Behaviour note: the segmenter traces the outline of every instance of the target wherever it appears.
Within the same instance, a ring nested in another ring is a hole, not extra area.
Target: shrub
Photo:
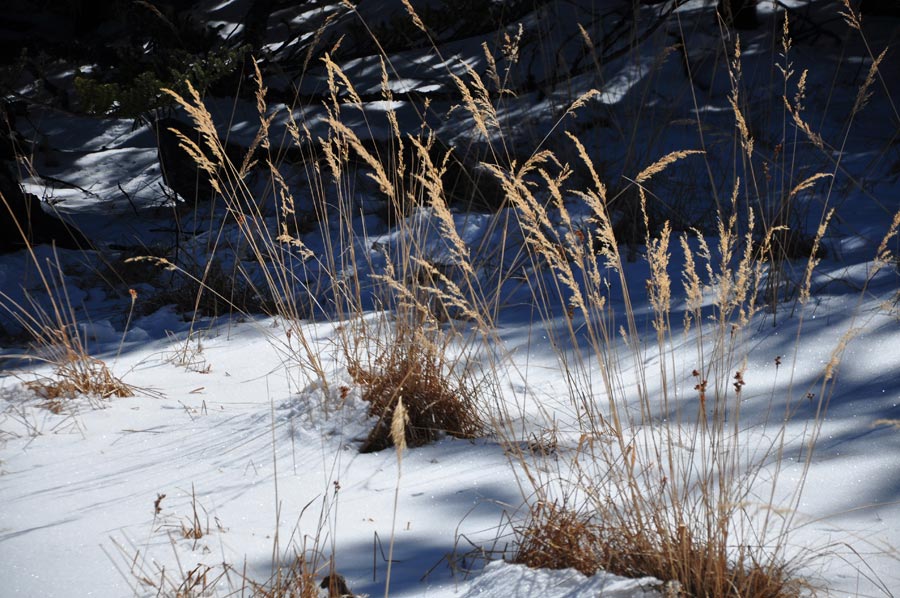
[[[8,313],[30,339],[30,353],[21,357],[49,365],[53,370],[53,376],[40,376],[33,380],[26,381],[25,385],[45,401],[44,405],[55,413],[64,409],[64,400],[84,395],[102,399],[133,396],[135,389],[112,374],[104,361],[90,355],[85,332],[80,325],[74,309],[69,299],[65,278],[57,255],[55,263],[40,264],[32,246],[26,240],[28,255],[35,266],[47,300],[46,304],[39,301],[26,290],[24,304],[0,290],[0,308]],[[132,294],[130,319],[136,295]]]
[[[515,529],[516,534],[516,551],[512,558],[512,562],[535,568],[560,569],[573,568],[587,576],[594,575],[602,565],[601,540],[600,528],[588,514],[577,512],[553,502],[538,501],[531,506],[527,520]]]
[[[416,326],[398,322],[392,336],[385,345],[373,350],[376,356],[371,366],[360,363],[359,357],[348,355],[351,375],[363,388],[363,399],[370,403],[369,412],[377,421],[360,448],[361,452],[377,452],[394,444],[391,432],[394,410],[401,398],[406,408],[408,420],[405,430],[406,444],[411,447],[417,447],[435,441],[442,431],[459,438],[473,438],[483,432],[485,426],[479,411],[476,390],[466,376],[453,371],[453,360],[447,353],[447,348],[435,345],[434,336],[421,332]]]

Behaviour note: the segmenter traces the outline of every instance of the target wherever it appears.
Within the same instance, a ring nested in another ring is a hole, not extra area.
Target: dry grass
[[[651,275],[646,286],[658,354],[659,372],[647,371],[650,351],[636,341],[643,336],[635,320],[623,260],[615,241],[602,183],[579,194],[592,210],[597,229],[587,232],[588,242],[548,224],[552,216],[523,178],[526,169],[540,169],[544,158],[539,156],[518,172],[502,172],[512,203],[519,207],[535,263],[547,264],[554,274],[538,294],[568,306],[567,326],[560,332],[548,307],[546,328],[555,346],[578,348],[559,351],[560,362],[567,369],[573,408],[580,410],[582,441],[570,464],[570,476],[551,483],[523,457],[520,462],[538,498],[528,522],[519,532],[521,562],[574,563],[582,570],[604,569],[627,576],[652,576],[678,584],[690,596],[759,596],[784,598],[796,596],[802,584],[794,580],[784,550],[790,518],[757,518],[747,506],[752,490],[764,485],[759,474],[768,458],[783,451],[783,434],[758,456],[748,458],[745,444],[751,440],[740,427],[743,379],[742,332],[759,308],[757,301],[765,266],[754,257],[753,214],[748,215],[749,231],[742,235],[738,228],[736,186],[728,218],[720,214],[716,251],[710,251],[702,237],[683,236],[685,295],[688,299],[683,336],[674,337],[672,322],[672,283],[669,272],[671,231],[664,225],[659,239],[644,238]],[[675,389],[684,386],[678,369],[686,367],[683,356],[667,348],[685,341],[696,343],[699,363],[693,364],[696,403],[676,399]],[[559,487],[586,497],[575,511],[561,509],[546,496],[547,488]],[[624,324],[616,325],[605,302],[609,284],[616,284],[626,301]],[[686,153],[668,154],[634,178],[643,184]],[[649,394],[648,378],[657,375],[662,384],[660,397]],[[554,207],[570,232],[567,208],[559,199]],[[553,181],[548,180],[550,197],[560,197]],[[590,171],[594,170],[586,151],[578,148]],[[600,255],[585,250],[585,246],[602,248]],[[605,396],[603,404],[584,397]],[[703,307],[704,297],[712,301],[712,310]],[[641,207],[647,201],[640,186]]]
[[[269,579],[262,583],[244,579],[252,598],[320,598],[316,572],[304,556],[297,556],[290,562],[279,566]]]
[[[517,546],[512,562],[535,568],[560,569],[573,568],[587,576],[595,574],[603,564],[600,549],[602,539],[599,526],[591,520],[590,514],[579,513],[557,504],[539,501],[532,506],[525,522],[515,530]]]
[[[631,577],[650,575],[660,579],[676,581],[683,595],[696,597],[745,596],[756,598],[789,598],[801,595],[810,588],[806,583],[798,579],[791,567],[770,562],[735,562],[734,557],[722,551],[720,546],[696,545],[690,534],[686,533],[679,537],[666,538],[655,544],[644,544],[648,537],[645,530],[633,536],[624,535],[620,527],[604,531],[603,539],[598,546],[601,567],[609,572]],[[677,557],[682,565],[678,570],[672,570],[673,559],[660,559],[659,555],[667,552]]]
[[[585,437],[612,439],[590,446],[587,470],[576,477],[589,499],[580,512],[565,510],[540,495],[546,485],[523,460],[522,465],[539,498],[529,523],[520,529],[519,559],[535,565],[571,566],[590,573],[600,566],[628,575],[656,575],[704,596],[789,595],[777,592],[759,594],[767,576],[773,587],[790,588],[778,543],[771,552],[755,540],[770,536],[769,529],[751,531],[755,548],[736,557],[733,550],[751,539],[733,536],[735,519],[743,521],[742,505],[748,491],[743,464],[733,461],[740,448],[730,378],[739,369],[738,332],[758,310],[756,299],[764,268],[754,258],[752,235],[738,233],[736,184],[729,214],[720,214],[716,260],[702,238],[683,237],[690,304],[685,322],[703,332],[696,337],[706,361],[695,365],[703,374],[698,393],[703,415],[691,423],[680,415],[655,435],[638,442],[630,431],[655,423],[670,407],[664,394],[661,406],[647,394],[645,382],[635,398],[626,393],[618,333],[605,305],[612,272],[626,298],[625,350],[644,379],[645,354],[633,340],[640,337],[606,198],[606,191],[585,148],[572,136],[577,152],[591,176],[593,188],[573,191],[593,212],[594,229],[581,230],[572,221],[563,195],[567,169],[551,177],[552,152],[540,151],[511,171],[498,164],[486,164],[502,186],[508,202],[517,209],[535,269],[553,275],[530,280],[555,347],[581,347],[581,362],[561,353],[575,407],[592,412],[583,419]],[[369,168],[378,188],[397,206],[426,203],[436,210],[456,263],[451,277],[433,268],[420,252],[419,231],[402,217],[408,208],[397,208],[400,245],[386,252],[387,268],[374,278],[376,289],[363,290],[362,280],[338,275],[356,262],[347,212],[336,213],[348,236],[342,262],[332,262],[333,254],[313,257],[285,225],[277,236],[247,208],[241,188],[224,196],[248,215],[239,222],[261,265],[268,266],[272,295],[286,298],[277,311],[299,333],[302,313],[284,291],[295,283],[284,247],[314,260],[335,278],[329,292],[336,315],[347,320],[338,331],[346,361],[378,421],[361,449],[370,452],[392,446],[391,425],[400,398],[409,414],[403,437],[410,447],[430,442],[441,431],[468,438],[483,432],[483,402],[464,365],[471,352],[452,345],[460,337],[446,307],[452,305],[487,342],[492,302],[481,291],[469,251],[457,233],[442,193],[441,170],[427,154],[428,140],[409,140],[422,149],[416,187],[400,171],[393,175],[338,118],[337,104],[329,121],[335,138],[321,144],[341,202],[343,173],[353,151]],[[635,175],[652,277],[648,284],[659,348],[671,340],[668,225],[659,239],[650,239],[645,188],[669,166],[698,152],[681,151],[667,154]],[[500,120],[473,75],[474,89],[464,98],[476,124],[490,133]],[[556,338],[552,323],[552,304],[561,299],[570,311],[567,336]],[[364,292],[380,297],[386,309],[374,324],[365,318]],[[208,114],[196,98],[184,107],[192,112],[201,130],[212,130]],[[681,450],[682,445],[708,452],[709,461],[695,469]],[[604,410],[581,399],[595,394],[596,374],[608,399]],[[698,300],[708,294],[706,288],[716,288],[712,324]],[[293,214],[293,202],[283,185],[281,218]],[[542,181],[549,203],[540,198],[534,179]],[[317,363],[310,345],[301,341],[311,365]],[[402,138],[396,129],[398,147],[398,164],[402,164]],[[350,84],[331,63],[334,79]],[[689,247],[700,245],[699,266]],[[229,171],[216,165],[207,169],[214,174]],[[322,214],[325,224],[335,214]],[[663,382],[673,374],[662,370]],[[709,275],[702,283],[698,270]]]
[[[41,375],[25,382],[25,386],[44,400],[44,406],[57,414],[64,410],[66,401],[81,396],[103,399],[133,396],[136,390],[114,375],[104,361],[90,355],[87,339],[87,331],[80,325],[68,293],[66,280],[58,257],[41,263],[30,244],[26,250],[42,287],[43,303],[24,288],[24,302],[17,301],[5,292],[0,291],[0,308],[6,311],[31,340],[29,354],[10,357],[30,360],[50,366],[53,375]],[[136,295],[132,293],[129,320],[133,311]]]
[[[198,540],[209,534],[209,529],[208,516],[205,527],[200,518],[199,510],[206,511],[203,507],[198,504],[195,490],[192,483],[191,498],[191,506],[192,512],[191,516],[188,520],[181,523],[181,534],[185,539]]]
[[[184,572],[180,582],[173,581],[173,587],[167,591],[162,591],[158,595],[168,598],[201,598],[205,596],[209,596],[225,573],[224,571],[216,571],[214,567],[197,563],[195,567]]]
[[[538,501],[532,505],[524,522],[515,528],[516,551],[511,561],[536,568],[559,569],[572,568],[589,577],[601,570],[632,578],[652,576],[662,580],[677,580],[681,595],[708,598],[728,596],[743,596],[757,598],[788,598],[799,595],[807,587],[792,576],[789,568],[768,563],[751,562],[736,564],[732,555],[721,552],[722,544],[697,544],[697,537],[683,527],[672,530],[665,526],[649,529],[625,528],[621,519],[606,522],[590,512],[579,512],[558,503]],[[671,570],[674,563],[680,564],[680,571]]]
[[[27,380],[24,385],[45,401],[41,405],[55,413],[61,413],[65,408],[65,401],[81,396],[88,396],[103,399],[134,396],[134,390],[111,373],[104,362],[88,355],[72,352],[63,357],[54,358],[54,376],[40,376],[33,380]]]
[[[566,134],[588,185],[571,187],[573,167],[539,145],[527,159],[513,160],[495,103],[478,72],[450,76],[475,129],[492,143],[482,168],[493,175],[525,236],[528,265],[523,269],[550,345],[556,349],[581,438],[575,452],[556,450],[535,457],[546,460],[574,454],[563,477],[552,480],[524,453],[503,409],[491,424],[509,448],[523,483],[535,496],[527,521],[518,528],[517,560],[533,566],[574,567],[589,575],[600,567],[628,576],[652,575],[679,586],[686,595],[701,597],[791,598],[809,588],[795,576],[798,562],[788,551],[788,540],[812,455],[807,450],[800,477],[785,504],[774,504],[789,423],[795,411],[792,387],[781,402],[772,390],[765,423],[771,435],[761,443],[741,420],[746,391],[747,330],[767,300],[774,307],[783,297],[784,264],[793,256],[807,258],[796,296],[805,301],[830,215],[824,209],[815,235],[789,234],[798,196],[832,175],[819,173],[798,181],[798,156],[776,151],[765,164],[778,164],[785,176],[769,177],[763,167],[742,92],[740,45],[735,45],[730,68],[736,163],[730,202],[715,197],[714,235],[675,231],[668,222],[657,223],[648,204],[655,183],[679,162],[706,159],[696,149],[671,152],[636,168],[630,184],[629,259],[623,259],[603,172],[577,135]],[[314,138],[302,123],[291,122],[290,133],[300,151],[309,152],[316,221],[329,245],[317,256],[304,245],[294,199],[274,160],[268,160],[279,211],[275,226],[261,214],[237,167],[230,165],[220,146],[192,152],[229,205],[266,279],[276,313],[289,324],[285,349],[310,376],[329,386],[315,343],[303,334],[303,318],[314,311],[339,322],[337,343],[377,422],[361,450],[380,450],[392,445],[391,429],[400,400],[408,413],[403,442],[414,447],[434,440],[440,431],[466,438],[481,434],[498,369],[473,374],[467,365],[485,354],[493,368],[500,368],[492,326],[499,308],[496,291],[507,278],[498,273],[487,290],[479,260],[459,236],[443,187],[448,156],[437,156],[427,126],[418,136],[402,135],[394,113],[386,111],[393,137],[378,150],[344,122],[340,97],[361,105],[351,81],[328,56],[325,61],[331,93],[326,138]],[[369,253],[360,256],[353,198],[355,170],[361,169],[387,201],[396,244],[384,250],[386,266],[375,268]],[[421,205],[433,210],[453,261],[445,272],[423,250],[427,232],[407,216]],[[789,101],[790,41],[784,33],[784,117],[817,148],[823,142],[802,118],[803,76]],[[813,450],[834,384],[832,363],[820,379],[818,412],[806,428],[801,442]],[[211,119],[195,91],[190,98],[175,98],[194,119],[204,143],[219,144]],[[638,243],[651,273],[642,289],[633,289],[624,263],[638,258]],[[268,151],[266,93],[259,73],[260,148]],[[645,291],[652,333],[649,342],[631,294]],[[549,488],[559,488],[582,497],[575,506],[553,501]],[[591,213],[587,225],[572,216],[573,196]],[[322,275],[312,289],[303,275],[309,263]],[[615,292],[624,308],[615,314],[607,299]],[[356,267],[367,261],[376,276],[362,277]],[[385,66],[382,97],[391,105]],[[876,61],[865,85],[871,86],[879,74]],[[672,273],[673,256],[680,248],[680,269]],[[676,299],[677,278],[683,283],[683,301]],[[585,105],[580,97],[566,115]],[[492,61],[494,86],[500,80]]]
[[[477,399],[477,388],[462,374],[452,371],[453,362],[448,362],[447,353],[432,344],[432,340],[415,329],[403,326],[397,328],[396,336],[388,341],[392,344],[375,351],[377,356],[370,365],[359,363],[356,358],[349,356],[351,376],[364,388],[363,399],[370,403],[369,414],[377,418],[377,422],[360,448],[360,452],[374,452],[395,445],[390,430],[395,408],[402,397],[408,416],[408,423],[405,428],[406,445],[416,447],[435,441],[442,431],[459,438],[474,438],[483,432],[485,426]]]
[[[185,568],[182,563],[181,549],[186,539],[193,554],[198,557],[209,552],[208,546],[202,546],[198,541],[210,535],[209,514],[199,501],[192,483],[191,492],[190,515],[179,521],[163,512],[167,509],[166,494],[157,494],[152,504],[153,516],[151,534],[165,533],[174,557],[174,566],[167,565],[151,555],[148,545],[138,547],[129,535],[123,534],[122,540],[110,537],[115,554],[106,553],[121,577],[136,595],[144,595],[149,591],[161,598],[197,598],[213,596],[260,598],[319,598],[330,577],[327,572],[333,569],[333,561],[324,556],[321,549],[324,542],[325,532],[321,529],[312,537],[308,536],[298,539],[292,533],[292,547],[283,552],[279,548],[279,532],[274,531],[271,573],[262,578],[248,572],[246,562],[242,568],[220,560],[211,565],[206,557],[193,568]],[[329,502],[327,498],[321,501],[323,511],[319,515],[319,525],[324,525],[328,518]],[[216,529],[223,533],[227,530],[215,516]]]
[[[776,402],[774,388],[768,412],[784,410],[771,427],[770,440],[761,442],[742,424],[747,350],[745,331],[761,308],[760,297],[776,303],[782,297],[762,291],[783,273],[781,261],[797,255],[809,263],[793,281],[801,300],[808,296],[811,274],[822,255],[821,242],[831,213],[823,211],[821,225],[805,246],[785,232],[786,220],[758,213],[743,205],[747,183],[758,197],[754,137],[749,130],[740,93],[740,46],[732,63],[732,107],[749,184],[735,176],[731,201],[719,208],[715,245],[699,234],[681,234],[685,308],[679,319],[673,311],[672,232],[668,225],[652,226],[646,200],[654,177],[692,152],[671,152],[634,176],[641,235],[650,274],[645,286],[655,340],[645,344],[646,332],[637,322],[630,284],[623,259],[607,192],[590,155],[577,137],[569,136],[593,185],[587,189],[569,189],[592,211],[592,227],[587,230],[570,218],[562,178],[548,175],[554,156],[539,151],[517,168],[489,165],[506,191],[509,202],[517,208],[535,272],[551,272],[530,278],[547,335],[568,378],[572,409],[579,414],[581,441],[562,474],[555,454],[545,465],[533,464],[533,455],[519,454],[525,487],[533,488],[536,497],[527,520],[518,530],[518,560],[540,564],[570,563],[587,570],[605,569],[628,576],[650,575],[675,583],[689,596],[756,596],[787,598],[810,590],[796,575],[801,563],[786,547],[812,451],[807,452],[803,472],[791,496],[776,507],[772,503],[786,445],[785,433],[795,409],[790,399]],[[819,413],[804,430],[802,442],[813,450],[834,383],[830,365],[820,374]],[[790,175],[781,179],[786,203],[829,175],[815,174],[797,183]],[[562,509],[551,497],[551,488],[582,497],[573,509]],[[489,104],[466,102],[478,122],[495,123]],[[606,300],[613,293],[622,295],[624,310],[614,315]],[[672,350],[671,346],[695,345],[694,362],[689,352]],[[534,185],[535,172],[545,184]],[[839,361],[843,342],[834,353]],[[560,304],[567,318],[558,318]]]
[[[270,155],[271,187],[277,195],[278,215],[275,226],[260,213],[238,170],[229,163],[221,147],[192,148],[199,165],[210,174],[213,186],[221,190],[230,209],[243,215],[236,220],[265,277],[266,290],[274,299],[273,311],[288,324],[288,339],[276,341],[314,378],[327,387],[330,380],[319,364],[318,351],[303,334],[303,320],[312,312],[346,322],[339,327],[339,343],[351,373],[365,388],[364,395],[379,421],[362,450],[379,450],[391,444],[388,432],[393,407],[401,393],[409,411],[408,443],[414,447],[435,439],[440,430],[459,437],[474,437],[485,428],[474,396],[481,390],[466,362],[479,337],[470,330],[487,331],[486,300],[476,280],[469,251],[456,232],[442,186],[449,154],[435,156],[433,137],[426,131],[404,138],[393,112],[387,112],[387,122],[395,134],[386,148],[362,140],[340,120],[339,85],[354,97],[353,86],[337,65],[326,59],[334,100],[329,109],[330,137],[316,140],[301,123],[290,122],[288,130],[298,150],[311,153],[311,161],[326,167],[310,171],[317,223],[324,232],[339,227],[340,235],[326,234],[327,243],[338,243],[317,256],[307,249],[298,231],[304,230],[289,188]],[[360,258],[357,237],[352,218],[356,210],[346,181],[361,164],[391,207],[391,220],[408,234],[402,235],[398,245],[385,250],[386,271],[367,280],[356,273]],[[423,252],[419,240],[426,231],[412,229],[407,217],[415,206],[428,205],[437,213],[453,259],[452,267],[438,266]],[[210,116],[196,94],[190,98],[174,97],[195,121],[204,143],[219,146]],[[258,72],[259,149],[269,151],[268,124],[272,118],[265,105],[265,91]],[[372,296],[386,308],[376,326],[365,320]],[[304,276],[307,261],[321,274],[312,288]],[[385,72],[384,98],[391,99]],[[213,164],[204,156],[214,156],[223,162]],[[191,149],[191,140],[182,140]]]
[[[112,545],[118,554],[116,558],[107,553],[119,574],[135,595],[142,595],[150,591],[161,598],[198,598],[216,595],[219,587],[228,579],[229,571],[228,566],[218,566],[201,563],[186,569],[178,562],[177,570],[168,569],[154,559],[150,559],[126,537],[124,543],[111,537]],[[175,539],[170,533],[169,540],[176,555]]]
[[[264,200],[256,198],[245,182],[250,164],[237,166],[228,159],[209,114],[196,91],[188,83],[189,97],[183,98],[167,90],[193,119],[203,148],[191,139],[183,138],[182,144],[209,176],[213,188],[224,197],[228,210],[236,216],[235,221],[247,244],[246,250],[259,265],[263,288],[271,299],[267,304],[268,311],[279,316],[290,324],[291,335],[282,345],[290,359],[298,361],[301,368],[328,388],[328,377],[322,368],[316,346],[312,346],[299,323],[309,315],[324,308],[316,299],[316,289],[309,288],[305,279],[295,268],[314,256],[299,239],[291,236],[289,231],[301,229],[289,189],[275,166],[268,140],[268,128],[274,115],[266,115],[265,91],[260,75],[257,70],[257,103],[260,114],[260,131],[247,155],[262,154],[261,159],[269,164],[271,177],[270,188],[277,197],[280,218],[273,231],[262,211]],[[304,151],[298,127],[291,129],[300,148]],[[243,272],[245,282],[255,289],[259,283]]]

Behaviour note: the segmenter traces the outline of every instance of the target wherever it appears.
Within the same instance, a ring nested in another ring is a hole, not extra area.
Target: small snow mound
[[[120,340],[122,335],[116,332],[115,328],[109,320],[100,320],[91,322],[79,322],[78,326],[81,332],[82,339],[89,342],[104,343],[112,343]]]
[[[658,580],[650,577],[636,579],[630,579],[604,572],[600,572],[589,578],[573,569],[556,570],[542,569],[532,569],[523,565],[512,564],[501,561],[495,561],[487,565],[482,573],[463,596],[463,598],[503,598],[533,596],[540,596],[544,598],[576,598],[586,596],[602,596],[606,598],[650,598],[663,596],[657,589],[663,584]]]
[[[353,384],[340,382],[329,384],[327,388],[320,382],[313,382],[294,396],[278,405],[277,419],[282,422],[291,421],[311,433],[328,436],[364,436],[368,428],[366,424],[369,418],[368,405],[361,397],[360,389]]]

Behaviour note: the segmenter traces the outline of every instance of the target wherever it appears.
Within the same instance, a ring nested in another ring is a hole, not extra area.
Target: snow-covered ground
[[[0,383],[0,596],[174,596],[184,580],[205,576],[210,595],[249,595],[248,580],[268,580],[274,563],[314,547],[346,577],[355,594],[384,594],[393,535],[390,595],[412,597],[605,596],[625,598],[663,594],[658,580],[530,569],[501,561],[514,553],[510,521],[520,522],[531,494],[505,441],[525,441],[554,427],[562,455],[581,442],[567,380],[522,278],[510,277],[503,289],[492,345],[504,367],[488,409],[502,404],[518,435],[489,433],[474,441],[446,437],[422,448],[362,454],[357,450],[372,425],[360,387],[347,372],[338,321],[319,312],[302,326],[329,379],[326,387],[285,348],[293,334],[284,318],[187,316],[168,305],[144,309],[141,303],[177,279],[139,273],[116,277],[124,258],[173,246],[177,234],[162,191],[153,135],[128,121],[70,116],[36,110],[27,134],[43,135],[54,156],[36,155],[37,171],[74,185],[53,187],[39,177],[26,180],[26,189],[53,201],[100,248],[95,252],[35,250],[38,264],[61,263],[69,300],[89,349],[137,392],[128,398],[76,397],[54,414],[22,383],[53,371],[15,358]],[[804,118],[835,148],[824,153],[798,141],[796,183],[820,170],[836,175],[801,197],[813,225],[828,206],[837,208],[806,306],[793,301],[759,312],[744,330],[746,388],[741,423],[749,438],[765,439],[782,427],[769,405],[799,404],[787,425],[773,512],[804,474],[802,441],[816,410],[805,394],[819,392],[822,374],[839,347],[842,359],[788,543],[805,558],[799,572],[832,596],[897,596],[900,590],[900,313],[896,299],[900,278],[895,262],[871,276],[876,250],[900,204],[900,146],[897,142],[900,78],[895,55],[887,55],[869,101],[844,142],[844,127],[871,61],[858,36],[847,32],[832,2],[795,2],[790,99],[800,72],[809,67]],[[672,177],[655,189],[674,217],[704,211],[692,194],[731,195],[735,130],[722,42],[703,21],[703,2],[689,2],[635,51],[618,55],[601,71],[578,69],[556,82],[559,64],[580,64],[581,38],[574,26],[592,3],[551,2],[543,13],[523,19],[527,26],[550,23],[547,36],[524,46],[519,68],[548,85],[498,102],[501,127],[514,133],[526,156],[542,141],[556,152],[565,152],[565,135],[551,127],[576,97],[592,88],[600,89],[571,125],[606,176],[633,175],[670,150],[705,148],[706,156],[671,167]],[[745,105],[760,146],[782,126],[781,80],[770,74],[779,57],[782,11],[762,2],[763,28],[742,38]],[[453,90],[447,71],[484,70],[484,36],[443,43],[441,60],[422,50],[397,56],[391,78],[398,94],[407,86],[431,93]],[[461,237],[476,255],[515,254],[522,244],[520,229],[495,227],[505,218],[457,211],[453,217]],[[385,249],[402,243],[401,235],[371,213],[355,217],[358,270],[383,268]],[[46,296],[31,257],[20,251],[0,257],[0,285],[8,303]],[[650,272],[640,246],[635,261],[624,264],[651,373],[656,340],[644,284]],[[181,265],[204,264],[218,230],[206,228],[210,214],[181,212],[180,230],[198,232],[179,241]],[[432,123],[439,138],[460,149],[482,143],[465,109]],[[233,115],[233,139],[248,143],[256,129],[253,104],[211,99],[213,115]],[[437,259],[447,250],[434,215],[424,209],[412,216],[426,254]],[[378,58],[348,60],[345,71],[361,93],[379,93]],[[347,124],[376,138],[387,129],[383,102],[371,101],[372,124],[347,107]],[[866,33],[876,53],[896,41],[895,20],[872,18]],[[696,348],[688,336],[665,349],[676,366],[689,373]],[[252,262],[239,243],[222,243],[217,255],[224,268]],[[319,135],[325,135],[324,108],[315,104],[293,112]],[[235,25],[241,2],[208,3],[213,19]],[[683,259],[676,247],[671,268],[676,307],[686,300],[679,281]],[[333,246],[322,231],[311,231],[302,240],[320,257]],[[395,102],[402,125],[415,130],[418,106],[405,100]],[[323,71],[315,65],[301,82],[305,93],[322,93]],[[15,357],[25,346],[21,336],[7,334],[2,352]],[[287,172],[299,201],[308,200],[300,172]],[[688,54],[659,52],[684,35]],[[438,93],[431,112],[442,115],[452,102]],[[652,393],[664,382],[651,376],[643,382]],[[130,287],[137,291],[136,311],[129,317]],[[611,291],[611,309],[622,310],[622,299]],[[272,127],[283,127],[287,111],[283,106]],[[320,18],[300,11],[281,20]],[[359,194],[375,194],[371,184],[359,183]],[[232,224],[221,238],[241,237]],[[183,533],[197,524],[200,538]],[[562,316],[548,324],[565,330]],[[548,64],[546,47],[559,48]]]

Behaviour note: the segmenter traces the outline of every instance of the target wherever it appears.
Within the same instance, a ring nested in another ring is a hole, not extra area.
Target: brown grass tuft
[[[475,391],[466,380],[449,371],[445,356],[435,351],[432,343],[425,338],[409,331],[394,339],[391,345],[383,347],[383,352],[370,367],[364,367],[358,362],[352,365],[350,370],[356,381],[364,387],[363,399],[370,403],[369,413],[378,420],[361,447],[360,452],[376,452],[395,444],[391,432],[394,412],[401,398],[406,411],[405,439],[408,447],[417,447],[435,441],[441,432],[460,438],[474,438],[483,430],[484,424],[477,408]]]
[[[305,557],[298,555],[290,563],[279,565],[269,580],[263,583],[248,581],[252,598],[320,598],[319,585],[316,581],[316,572]]]
[[[209,533],[209,525],[207,520],[205,528],[200,517],[200,510],[207,511],[198,503],[194,486],[192,483],[191,500],[191,516],[188,520],[181,523],[181,533],[184,538],[194,540],[199,540]]]
[[[35,380],[26,381],[24,385],[45,401],[42,405],[56,414],[64,410],[64,400],[82,396],[88,396],[104,399],[134,396],[134,389],[113,375],[104,362],[88,355],[71,351],[65,353],[64,357],[57,358],[53,377],[39,377]]]
[[[595,548],[599,554],[598,560],[603,569],[622,576],[637,577],[648,575],[664,580],[677,581],[683,595],[708,598],[797,598],[806,584],[794,578],[788,566],[749,559],[735,563],[719,543],[698,543],[696,533],[681,526],[670,531],[667,527],[656,529],[629,529],[613,525],[597,530],[598,543]]]
[[[554,502],[539,501],[531,506],[527,523],[515,530],[518,542],[518,546],[512,562],[535,568],[560,569],[573,568],[587,576],[594,575],[601,566],[600,555],[597,551],[601,539],[599,527],[586,514],[577,512]]]
[[[633,578],[651,576],[674,583],[683,596],[711,598],[795,598],[807,587],[795,578],[787,565],[756,561],[739,548],[735,560],[721,544],[699,542],[697,532],[685,526],[670,528],[661,512],[643,522],[638,514],[631,518],[598,519],[595,514],[576,510],[554,501],[539,500],[531,506],[526,522],[514,530],[517,546],[512,562],[535,568],[560,569],[573,568],[589,577],[601,570]]]
[[[5,310],[30,338],[30,354],[19,356],[52,366],[53,376],[39,376],[35,379],[25,382],[25,386],[45,400],[44,406],[57,414],[64,409],[64,400],[82,396],[104,399],[133,396],[135,389],[115,376],[103,361],[90,355],[85,331],[81,327],[69,297],[63,271],[58,259],[41,264],[29,244],[28,254],[35,267],[48,303],[42,304],[26,290],[24,301],[20,303],[0,290],[0,309]],[[131,294],[131,309],[133,310],[136,293]]]

